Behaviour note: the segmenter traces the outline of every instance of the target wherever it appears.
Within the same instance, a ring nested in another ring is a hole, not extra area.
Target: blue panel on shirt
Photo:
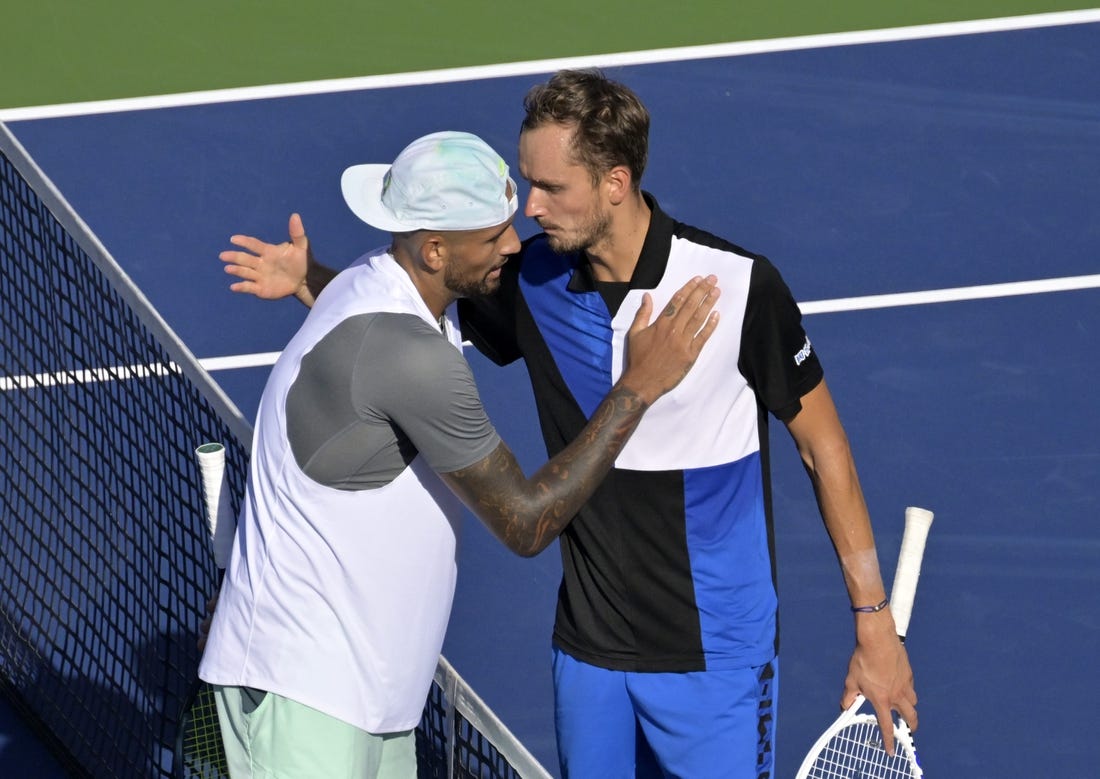
[[[764,663],[773,655],[776,601],[764,513],[759,452],[733,463],[707,468],[684,471],[684,499],[688,548],[699,616],[701,636],[708,669],[732,668]]]
[[[541,245],[529,249],[521,270],[520,285],[530,310],[563,378],[586,417],[590,417],[611,388],[612,344],[611,317],[599,292],[571,292],[567,287],[574,271],[574,261],[572,257],[558,255]]]

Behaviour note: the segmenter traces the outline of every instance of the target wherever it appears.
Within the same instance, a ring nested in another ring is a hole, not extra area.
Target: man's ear
[[[449,258],[449,249],[445,237],[437,233],[431,233],[426,236],[420,246],[420,258],[425,267],[432,272],[438,272],[442,270]]]
[[[617,165],[604,174],[603,182],[612,205],[619,205],[632,193],[632,175],[629,168],[624,165]]]

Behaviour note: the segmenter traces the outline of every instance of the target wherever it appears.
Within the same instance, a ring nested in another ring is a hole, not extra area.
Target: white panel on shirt
[[[736,461],[759,450],[756,397],[737,367],[742,330],[753,260],[673,237],[669,264],[659,285],[652,292],[655,317],[659,315],[674,293],[695,276],[717,275],[721,294],[715,308],[720,314],[719,325],[690,372],[678,386],[651,406],[615,463],[618,468],[637,470],[676,470],[707,467]],[[617,381],[622,372],[626,335],[646,291],[630,290],[614,319],[612,381]]]

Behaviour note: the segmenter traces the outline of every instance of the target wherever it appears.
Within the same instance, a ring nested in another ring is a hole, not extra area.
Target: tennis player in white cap
[[[516,187],[503,160],[476,135],[444,131],[415,140],[389,165],[357,165],[346,170],[341,184],[348,206],[366,223],[392,233],[390,245],[365,255],[329,283],[271,371],[258,411],[246,497],[200,669],[200,677],[215,685],[232,778],[416,777],[414,730],[421,716],[450,612],[456,576],[456,543],[464,502],[504,544],[521,555],[536,555],[556,537],[601,480],[649,406],[683,379],[716,327],[716,278],[694,278],[677,293],[651,324],[653,304],[647,297],[630,327],[626,367],[579,437],[528,479],[485,415],[450,309],[455,299],[495,291],[502,267],[521,246],[512,222],[517,206]],[[233,242],[248,252],[252,240],[235,235]]]

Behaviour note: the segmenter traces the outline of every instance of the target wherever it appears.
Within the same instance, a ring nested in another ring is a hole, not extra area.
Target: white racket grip
[[[905,513],[905,526],[890,598],[891,611],[898,635],[903,638],[906,634],[911,615],[927,537],[934,517],[933,512],[918,507],[907,507]]]
[[[228,499],[222,500],[222,495],[228,495],[227,479],[225,475],[225,453],[224,446],[218,443],[206,443],[197,448],[195,454],[200,466],[206,509],[207,523],[216,565],[220,569],[225,569],[228,563],[234,537],[236,520],[232,513],[231,503]]]

